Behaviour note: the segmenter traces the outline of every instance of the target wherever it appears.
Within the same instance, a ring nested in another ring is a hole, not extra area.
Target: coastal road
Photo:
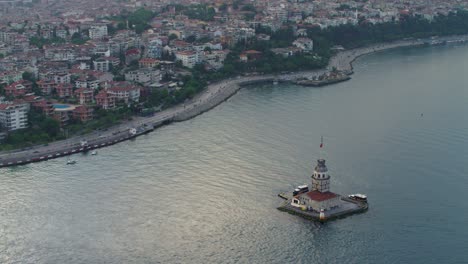
[[[104,130],[96,131],[88,134],[50,143],[46,145],[39,145],[26,149],[0,152],[0,163],[6,164],[10,162],[21,160],[25,160],[38,155],[54,155],[58,152],[79,147],[82,140],[86,140],[89,145],[96,144],[108,140],[124,137],[129,134],[129,129],[147,125],[152,126],[156,126],[169,121],[181,121],[193,117],[210,109],[224,101],[238,91],[242,85],[251,84],[257,82],[278,80],[283,81],[292,81],[298,79],[306,78],[311,79],[329,71],[334,68],[341,71],[352,72],[352,62],[360,56],[374,52],[400,47],[421,45],[426,42],[422,40],[406,40],[390,43],[373,45],[369,47],[347,50],[338,53],[331,58],[327,69],[271,75],[240,76],[213,83],[207,86],[205,90],[186,103],[175,106],[157,113],[153,116],[149,117],[134,117],[134,119],[123,124],[114,126]],[[457,38],[445,38],[452,41],[468,41],[468,36],[461,36]]]

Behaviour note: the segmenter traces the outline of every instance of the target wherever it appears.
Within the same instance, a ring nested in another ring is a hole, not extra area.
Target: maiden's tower
[[[309,189],[307,185],[300,186],[291,193],[283,193],[278,195],[286,200],[284,204],[277,209],[299,215],[309,219],[323,221],[345,216],[367,210],[368,206],[367,201],[367,197],[363,195],[350,195],[345,197],[330,191],[330,181],[331,177],[328,172],[325,159],[318,159],[311,178],[311,188]]]
[[[298,194],[294,196],[291,201],[291,205],[302,209],[311,211],[320,212],[323,210],[326,211],[333,209],[338,208],[342,203],[340,195],[334,193],[330,191],[330,175],[328,174],[328,170],[325,164],[325,159],[319,159],[312,175],[312,186],[310,191]]]

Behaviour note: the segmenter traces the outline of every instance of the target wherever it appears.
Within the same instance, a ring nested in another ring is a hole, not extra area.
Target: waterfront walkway
[[[61,156],[56,153],[63,153],[79,147],[82,140],[86,140],[88,144],[101,146],[102,142],[109,142],[128,137],[128,132],[130,128],[144,127],[155,127],[175,121],[183,121],[194,117],[213,108],[227,99],[238,91],[241,87],[245,85],[263,82],[272,82],[276,80],[286,82],[305,78],[310,79],[318,76],[335,68],[341,71],[352,73],[352,62],[357,58],[363,55],[392,48],[420,45],[426,43],[422,40],[408,40],[375,45],[363,48],[342,51],[331,58],[327,68],[319,70],[289,73],[287,74],[247,76],[232,78],[210,84],[205,90],[186,103],[178,105],[157,113],[153,116],[149,117],[136,117],[131,121],[100,131],[96,131],[92,133],[46,144],[36,146],[26,149],[0,152],[0,167],[5,166],[19,164],[38,156],[51,158]],[[460,36],[456,38],[451,37],[451,40],[460,41],[466,41],[468,36]]]

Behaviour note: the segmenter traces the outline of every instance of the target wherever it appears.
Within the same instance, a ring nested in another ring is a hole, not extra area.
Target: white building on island
[[[291,203],[292,206],[302,208],[300,209],[306,210],[320,212],[325,209],[325,211],[339,207],[342,203],[340,195],[330,192],[330,175],[328,174],[328,170],[325,164],[325,159],[319,159],[313,173],[312,178],[312,186],[311,190],[305,193],[298,194],[293,197]]]

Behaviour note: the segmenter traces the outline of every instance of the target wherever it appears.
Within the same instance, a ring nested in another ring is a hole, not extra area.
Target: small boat
[[[367,202],[367,196],[363,194],[350,194],[352,195],[348,195],[348,196],[350,199],[362,202]]]
[[[97,155],[97,150],[96,152],[95,150],[91,152],[91,155]]]
[[[293,196],[295,196],[299,194],[308,192],[309,190],[308,185],[301,185],[294,189],[293,194]]]
[[[76,163],[76,162],[77,161],[68,159],[67,161],[67,165],[77,164]]]

